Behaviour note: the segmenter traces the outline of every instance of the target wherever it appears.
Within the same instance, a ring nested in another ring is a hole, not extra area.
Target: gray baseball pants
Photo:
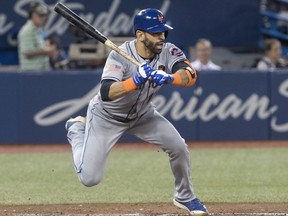
[[[184,202],[189,201],[195,198],[190,177],[190,156],[187,145],[183,139],[171,123],[152,107],[143,115],[137,119],[127,123],[120,122],[107,116],[97,101],[91,100],[88,107],[86,119],[86,125],[81,122],[76,122],[69,128],[67,137],[72,147],[73,158],[75,169],[82,184],[89,187],[96,185],[100,182],[103,176],[108,155],[111,149],[123,134],[124,132],[128,132],[149,143],[153,143],[163,149],[169,156],[170,164],[175,180],[175,184],[174,197],[178,200]]]

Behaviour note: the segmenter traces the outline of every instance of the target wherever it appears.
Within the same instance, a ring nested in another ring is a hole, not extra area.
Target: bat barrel
[[[60,2],[59,2],[54,6],[54,11],[61,15],[63,17],[71,23],[92,37],[96,39],[118,53],[129,61],[139,67],[140,63],[119,48],[105,36],[90,24]]]
[[[54,10],[54,11],[61,15],[63,17],[71,23],[89,35],[98,40],[102,43],[106,43],[105,42],[107,39],[104,35],[97,30],[90,24],[75,13],[60,2],[59,2],[55,5]]]

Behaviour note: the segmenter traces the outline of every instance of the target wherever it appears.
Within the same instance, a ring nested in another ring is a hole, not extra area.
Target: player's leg
[[[97,110],[94,103],[90,102],[87,113],[86,120],[86,125],[81,122],[76,122],[69,127],[67,136],[72,148],[73,157],[75,169],[78,175],[80,181],[86,186],[92,186],[98,184],[101,180],[103,176],[108,155],[110,151],[114,145],[122,135],[125,129],[120,125],[118,125],[108,120],[105,120]]]
[[[196,197],[194,197],[192,186],[190,178],[190,155],[188,150],[187,145],[184,140],[177,131],[172,124],[156,111],[153,111],[151,114],[145,115],[140,119],[134,127],[128,131],[143,140],[147,142],[155,144],[160,146],[168,155],[170,159],[171,168],[175,178],[175,197],[182,201],[186,201],[191,200]]]
[[[181,203],[189,204],[190,206],[186,208],[184,204],[184,206],[189,212],[198,215],[197,211],[200,210],[200,214],[206,215],[206,212],[203,206],[195,196],[193,190],[190,174],[190,156],[189,152],[188,147],[184,140],[172,124],[160,114],[156,110],[150,114],[144,115],[137,123],[129,132],[130,132],[138,137],[143,140],[160,146],[168,155],[170,160],[170,164],[175,180],[175,189],[174,198],[175,196],[174,204],[179,201],[178,208]],[[200,205],[195,205],[195,203]]]
[[[81,116],[77,116],[76,118],[70,119],[66,122],[65,127],[67,131],[67,138],[71,146],[72,150],[72,154],[73,158],[74,168],[79,167],[80,159],[82,152],[85,134],[85,130],[86,118]]]

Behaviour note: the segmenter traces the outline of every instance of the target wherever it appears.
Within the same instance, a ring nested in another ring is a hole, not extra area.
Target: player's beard
[[[162,48],[160,49],[156,47],[157,45],[157,43],[154,43],[151,41],[146,37],[145,36],[144,44],[148,50],[149,49],[152,53],[156,54],[160,54],[162,52]]]

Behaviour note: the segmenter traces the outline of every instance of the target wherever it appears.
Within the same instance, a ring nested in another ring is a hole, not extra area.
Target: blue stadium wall
[[[248,71],[216,71],[214,72],[200,72],[197,84],[191,88],[182,88],[169,85],[163,87],[154,99],[156,107],[179,131],[184,138],[188,141],[256,140],[288,140],[288,73],[284,71],[270,72]],[[17,143],[66,143],[66,132],[64,128],[65,121],[73,116],[86,115],[87,103],[97,93],[101,76],[101,71],[56,71],[52,72],[23,72],[19,73],[15,72],[0,73],[0,117],[1,121],[0,144]],[[122,142],[137,140],[131,136],[124,136]]]
[[[258,47],[259,33],[259,5],[260,0],[189,0],[155,0],[151,1],[145,0],[116,0],[94,1],[83,0],[83,1],[63,0],[61,1],[104,33],[109,36],[129,36],[133,35],[132,24],[134,14],[144,8],[153,7],[161,9],[167,17],[168,23],[174,27],[174,30],[169,33],[169,40],[176,44],[184,50],[190,46],[193,46],[198,39],[204,37],[209,38],[215,46],[230,47],[242,49],[247,48],[252,49]],[[30,0],[6,1],[2,0],[0,10],[0,65],[18,64],[17,49],[17,34],[22,25],[26,22],[27,12]],[[63,46],[67,48],[70,43],[78,40],[68,30],[68,22],[62,18],[52,10],[57,1],[53,0],[44,0],[51,8],[52,12],[45,26],[46,35],[55,34],[62,38]]]

